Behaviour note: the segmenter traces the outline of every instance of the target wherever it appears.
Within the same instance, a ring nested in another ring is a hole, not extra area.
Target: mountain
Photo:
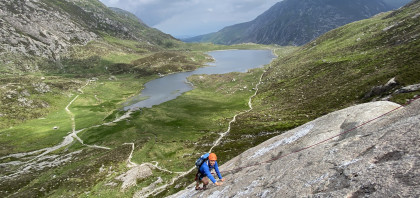
[[[121,9],[109,8],[97,0],[23,0],[9,1],[0,1],[0,128],[7,127],[32,119],[44,116],[55,109],[56,100],[59,96],[64,98],[73,91],[82,86],[81,82],[88,78],[121,74],[131,74],[137,77],[177,71],[197,67],[202,64],[192,60],[181,49],[176,53],[164,53],[182,43],[169,35],[149,27],[134,15]],[[168,61],[175,57],[182,61],[168,65]],[[136,62],[137,66],[131,62],[142,58],[144,59]],[[48,81],[46,76],[55,76]],[[154,63],[159,66],[151,68]],[[48,93],[55,97],[47,97]],[[148,65],[141,61],[148,61]],[[152,58],[146,57],[153,54]]]
[[[227,44],[227,45],[252,42],[252,43],[267,44],[292,45],[302,45],[310,41],[328,31],[351,22],[356,21],[370,17],[378,13],[391,10],[400,7],[396,4],[388,5],[382,0],[372,0],[368,1],[360,0],[302,0],[298,1],[294,0],[284,0],[276,4],[252,21],[226,27],[218,32],[183,40],[189,42],[210,42],[218,44]]]
[[[1,62],[0,69],[6,72],[10,72],[14,70],[27,71],[35,71],[40,69],[33,63],[42,58],[55,61],[60,60],[63,55],[68,54],[70,48],[74,46],[85,45],[90,42],[100,40],[111,37],[136,41],[145,48],[163,45],[164,40],[175,40],[172,36],[163,33],[155,29],[148,27],[136,17],[128,12],[117,9],[110,9],[97,0],[76,0],[72,1],[68,0],[18,0],[14,1],[0,1],[0,19],[1,25],[0,32]]]
[[[128,18],[128,19],[133,21],[137,21],[144,25],[145,26],[147,26],[142,20],[135,15],[130,12],[127,11],[122,9],[113,7],[110,7],[108,8],[115,12],[119,14],[124,17]]]
[[[420,13],[420,0],[416,0],[395,11],[378,14],[371,18],[351,23],[335,29],[300,47],[260,46],[271,48],[278,58],[268,65],[247,72],[212,75],[194,75],[188,79],[196,89],[163,104],[137,111],[120,111],[121,103],[138,94],[146,82],[159,77],[157,72],[164,74],[182,71],[182,67],[196,66],[207,59],[199,50],[234,48],[239,46],[215,46],[211,44],[181,44],[170,38],[154,43],[153,39],[135,40],[108,29],[102,30],[81,26],[96,34],[97,38],[85,44],[71,44],[58,60],[40,61],[38,72],[25,72],[13,70],[8,74],[0,73],[0,197],[148,197],[163,197],[181,190],[193,182],[195,171],[194,162],[203,153],[211,149],[218,155],[218,161],[227,180],[224,187],[209,186],[209,191],[194,192],[195,196],[224,197],[294,197],[382,197],[386,188],[389,196],[418,197],[418,104],[397,108],[420,95]],[[89,10],[96,9],[84,0],[83,8]],[[362,122],[377,118],[361,127]],[[38,0],[27,3],[51,2]],[[248,48],[256,45],[240,45]]]
[[[390,6],[398,8],[403,6],[407,4],[407,3],[411,1],[412,0],[397,0],[399,1],[391,0],[383,0],[386,4],[390,5]]]

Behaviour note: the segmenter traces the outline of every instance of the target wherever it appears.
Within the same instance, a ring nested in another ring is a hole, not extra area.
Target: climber
[[[197,181],[195,189],[198,190],[205,190],[207,185],[209,184],[209,180],[211,180],[215,185],[219,186],[223,184],[224,180],[222,177],[218,168],[217,162],[217,158],[216,154],[212,153],[210,153],[208,157],[208,160],[204,161],[199,167],[198,173],[196,175],[196,181]],[[213,168],[216,172],[220,181],[217,181],[211,173],[211,172]],[[203,187],[201,188],[199,187],[201,183],[203,183]]]

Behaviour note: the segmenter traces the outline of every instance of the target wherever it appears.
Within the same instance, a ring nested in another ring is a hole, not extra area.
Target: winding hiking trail
[[[64,109],[69,116],[71,121],[71,131],[67,136],[63,137],[63,141],[57,145],[29,152],[17,153],[1,157],[0,159],[12,158],[16,158],[17,160],[0,164],[3,166],[19,166],[18,170],[11,174],[0,177],[0,179],[10,179],[18,177],[23,174],[29,174],[31,169],[40,171],[47,167],[58,166],[70,160],[73,155],[81,153],[82,149],[65,155],[46,155],[48,154],[65,147],[71,144],[75,140],[87,147],[101,149],[110,150],[111,148],[103,146],[85,144],[81,138],[77,134],[85,130],[102,126],[107,126],[128,118],[131,116],[132,110],[128,111],[123,115],[110,122],[92,126],[78,130],[76,130],[75,114],[69,109],[74,102],[78,99],[80,95],[76,95],[67,105]],[[131,161],[135,147],[134,143],[124,143],[123,145],[132,145],[132,150],[127,160],[127,167],[132,168],[138,166],[146,165],[152,168],[171,174],[179,174],[181,175],[173,180],[173,181],[189,173],[187,172],[174,172],[158,166],[158,162],[152,163],[147,162],[139,165]],[[91,80],[87,80],[87,83],[77,90],[82,94],[84,94],[83,89],[90,84]],[[19,160],[25,158],[29,158],[29,160],[24,162]],[[97,96],[95,94],[95,99],[99,100]]]
[[[70,105],[80,96],[78,94],[66,107],[65,109],[67,113],[70,117],[72,126],[72,133],[70,134],[71,136],[72,137],[78,140],[82,145],[93,148],[96,148],[110,150],[110,148],[108,147],[93,145],[91,145],[85,144],[81,138],[77,136],[77,132],[78,133],[84,130],[91,128],[91,127],[83,129],[76,131],[75,115],[69,110]],[[92,81],[88,80],[86,84],[81,88],[78,90],[82,93],[84,93],[82,89],[88,85]],[[98,126],[92,126],[95,127],[99,127],[100,125]],[[97,99],[97,97],[95,94],[95,98]]]
[[[250,97],[248,103],[249,109],[245,111],[243,111],[235,115],[229,123],[228,128],[225,132],[218,134],[220,135],[218,139],[214,142],[212,147],[210,148],[209,153],[219,144],[223,137],[224,137],[230,132],[231,128],[231,124],[236,121],[237,116],[249,112],[253,109],[252,104],[252,100],[257,94],[259,89],[258,88],[261,83],[262,83],[262,79],[266,71],[264,69],[264,71],[261,75],[258,82],[255,87],[255,91],[253,95],[251,96]],[[148,193],[143,195],[143,194],[136,193],[134,197],[135,198],[145,197],[154,196],[162,192],[168,187],[172,185],[179,179],[189,174],[193,171],[197,169],[194,165],[191,169],[185,172],[174,172],[180,175],[173,178],[172,178],[171,182],[154,189],[154,190]],[[130,161],[129,159],[129,163],[133,163]],[[134,148],[134,143],[133,145],[133,150]],[[139,192],[142,190],[138,191]]]
[[[254,94],[250,97],[248,103],[249,109],[245,111],[239,113],[235,115],[231,121],[229,123],[227,131],[224,131],[226,132],[220,134],[220,136],[214,143],[214,144],[209,151],[210,154],[211,152],[215,146],[216,146],[220,143],[221,139],[229,133],[231,129],[231,124],[236,121],[236,117],[239,115],[249,112],[252,110],[253,110],[252,103],[252,99],[257,95],[258,91],[258,87],[262,82],[262,78],[266,71],[264,70],[263,74],[260,76],[259,81],[256,85]]]
[[[68,104],[65,108],[66,113],[69,115],[71,122],[72,130],[64,139],[61,143],[55,146],[25,153],[21,153],[11,154],[0,158],[1,159],[12,157],[19,159],[23,159],[25,157],[31,157],[33,158],[25,162],[17,161],[8,162],[0,165],[9,165],[20,166],[19,170],[10,175],[0,177],[0,179],[5,178],[14,178],[24,173],[28,173],[29,169],[41,170],[45,167],[62,164],[70,160],[73,155],[78,154],[83,150],[81,150],[67,154],[62,156],[58,155],[46,155],[71,144],[75,139],[83,145],[87,147],[110,150],[111,148],[103,146],[85,144],[81,138],[77,134],[85,130],[111,124],[129,118],[133,111],[129,110],[123,115],[110,122],[105,123],[98,125],[92,126],[78,130],[76,128],[75,116],[69,108],[76,101],[80,95],[76,95]],[[140,189],[133,197],[147,197],[157,195],[172,185],[179,179],[189,174],[195,170],[195,166],[184,172],[174,172],[161,167],[160,167],[158,162],[152,163],[146,162],[139,165],[131,161],[135,147],[134,143],[125,143],[122,145],[131,145],[132,149],[127,161],[127,167],[132,168],[139,166],[146,165],[152,168],[171,174],[178,174],[176,177],[172,178],[170,182],[156,188],[156,185],[163,179],[159,178],[156,182],[151,184],[147,187]],[[219,133],[219,137],[213,144],[209,151],[210,153],[230,131],[231,129],[231,124],[236,121],[237,116],[248,112],[252,110],[252,99],[258,94],[258,87],[262,82],[262,80],[265,70],[261,75],[258,82],[255,87],[255,92],[249,99],[248,103],[249,109],[236,114],[229,123],[228,128],[225,132]],[[77,91],[83,93],[83,88],[89,85],[91,81],[89,79],[86,84]],[[54,159],[53,161],[45,162],[45,159]],[[95,94],[95,99],[99,100],[96,95]],[[144,189],[152,189],[150,191]]]
[[[13,178],[25,173],[28,173],[30,169],[41,170],[45,167],[49,167],[61,164],[71,159],[71,156],[81,152],[81,150],[61,156],[57,155],[46,155],[67,146],[71,144],[75,139],[85,146],[93,148],[104,149],[109,150],[112,149],[104,146],[92,145],[85,144],[81,138],[77,134],[83,131],[88,129],[111,124],[111,123],[120,121],[129,117],[132,111],[128,111],[127,113],[111,122],[106,123],[81,129],[76,131],[75,115],[70,111],[69,107],[77,100],[80,95],[76,95],[68,104],[65,108],[66,113],[69,115],[71,122],[71,126],[72,130],[67,136],[63,137],[63,141],[57,145],[29,152],[17,153],[1,157],[0,160],[8,158],[13,158],[20,159],[29,158],[29,160],[24,162],[17,160],[1,164],[0,165],[5,166],[21,166],[18,170],[12,174],[0,177],[0,179],[5,178]],[[87,79],[87,83],[77,90],[82,93],[84,93],[82,89],[89,85],[91,81]],[[54,159],[51,162],[50,159]]]

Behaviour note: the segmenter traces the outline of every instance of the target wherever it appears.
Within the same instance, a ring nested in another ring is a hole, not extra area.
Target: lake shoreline
[[[247,50],[235,49],[231,50],[218,50],[207,52],[213,59],[215,61],[205,67],[202,67],[192,71],[175,73],[158,78],[150,81],[145,84],[145,88],[141,91],[139,95],[134,96],[123,103],[131,105],[123,105],[124,111],[132,110],[133,111],[146,107],[150,108],[151,107],[176,98],[183,93],[193,89],[193,83],[188,82],[187,78],[192,75],[207,74],[221,74],[233,72],[246,72],[250,69],[259,68],[272,62],[277,57],[272,50],[267,49],[259,50]],[[132,101],[140,98],[148,98],[134,103]],[[233,56],[236,60],[231,60]],[[239,67],[235,66],[239,64]]]

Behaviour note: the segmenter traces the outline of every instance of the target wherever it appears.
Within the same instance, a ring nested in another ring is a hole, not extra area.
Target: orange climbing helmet
[[[209,157],[207,158],[210,160],[217,160],[217,157],[215,153],[210,153]]]

